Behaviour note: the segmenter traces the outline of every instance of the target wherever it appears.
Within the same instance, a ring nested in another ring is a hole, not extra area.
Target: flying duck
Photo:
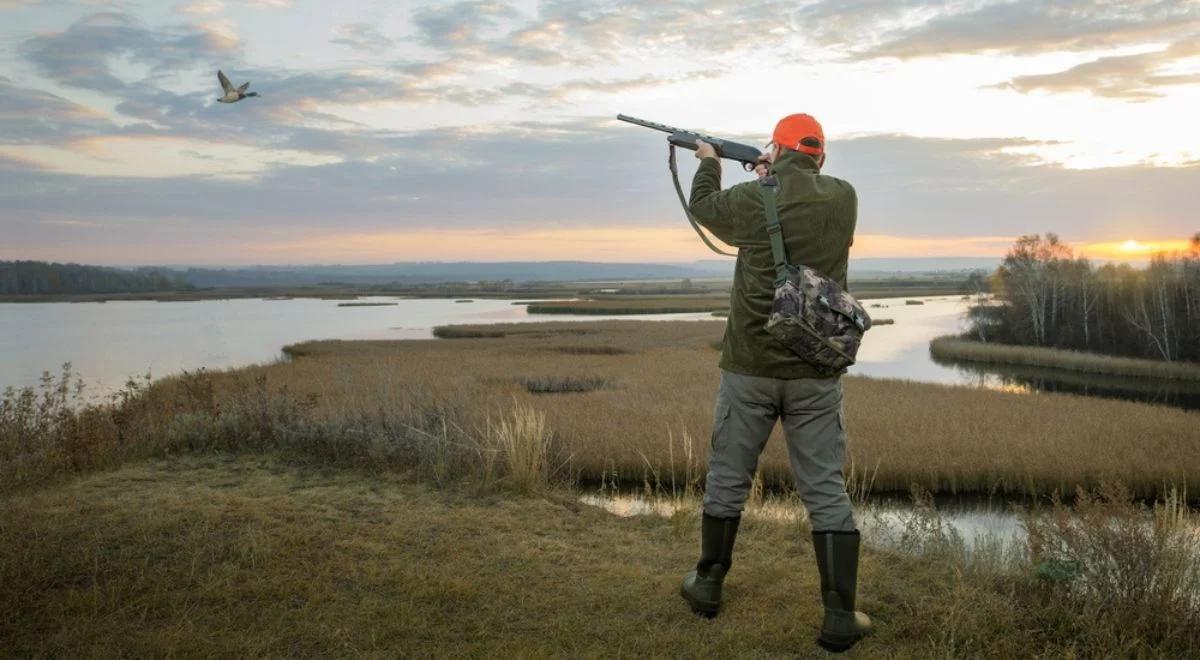
[[[257,92],[245,92],[251,83],[247,82],[239,87],[234,88],[230,81],[220,69],[217,75],[225,95],[219,98],[217,102],[228,103],[234,103],[248,97],[258,97]]]

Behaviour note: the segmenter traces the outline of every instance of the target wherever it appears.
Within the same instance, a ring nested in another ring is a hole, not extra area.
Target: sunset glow
[[[1161,239],[1157,240],[1141,240],[1129,239],[1124,241],[1091,243],[1080,246],[1078,250],[1079,254],[1088,258],[1113,260],[1140,261],[1148,260],[1156,254],[1176,252],[1187,250],[1190,243],[1186,240]]]

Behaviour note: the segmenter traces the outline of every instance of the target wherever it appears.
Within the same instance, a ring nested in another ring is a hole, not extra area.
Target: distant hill
[[[733,274],[733,259],[674,264],[654,263],[607,263],[576,261],[516,262],[406,262],[372,265],[300,265],[173,269],[166,271],[197,287],[243,286],[292,286],[328,283],[359,284],[420,284],[507,279],[518,283],[568,281],[593,281],[701,278],[731,278]],[[852,275],[950,271],[993,270],[999,259],[957,258],[934,259],[852,259]]]
[[[576,282],[636,280],[729,279],[733,274],[733,259],[696,261],[689,263],[607,263],[575,261],[513,262],[406,262],[366,265],[295,265],[228,267],[151,266],[127,269],[27,261],[0,263],[0,295],[79,293],[113,293],[175,290],[183,288],[314,286],[324,284],[361,285],[421,285],[453,282],[510,281],[515,283]],[[999,260],[971,258],[898,258],[894,259],[856,259],[851,262],[851,279],[920,274],[960,275],[972,270],[993,270]]]
[[[568,261],[545,262],[417,262],[374,265],[262,266],[231,268],[188,268],[169,272],[198,287],[243,286],[296,286],[329,283],[354,284],[421,284],[507,280],[526,282],[650,279],[672,279],[731,276],[733,263],[727,264],[724,271],[703,269],[687,265],[636,263],[603,263]]]
[[[914,273],[964,272],[980,270],[990,272],[995,270],[1000,264],[1002,258],[958,257],[928,258],[915,257],[917,258],[875,258],[851,259],[850,266],[852,272],[884,272],[913,274]]]

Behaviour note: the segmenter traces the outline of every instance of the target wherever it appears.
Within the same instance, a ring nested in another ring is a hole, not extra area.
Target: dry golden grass
[[[544,412],[547,425],[561,443],[577,476],[590,480],[615,477],[626,482],[674,476],[681,480],[706,462],[718,373],[713,345],[724,325],[716,321],[678,322],[611,321],[497,326],[505,337],[433,341],[310,342],[295,347],[295,362],[248,369],[297,398],[314,400],[314,414],[333,418],[349,410],[372,410],[407,404],[415,388],[434,401],[459,403],[481,426],[486,417],[510,408],[514,399]],[[875,491],[905,490],[916,483],[935,493],[1003,493],[1044,494],[1118,479],[1140,495],[1153,495],[1170,483],[1200,491],[1200,413],[1143,404],[1046,393],[1031,395],[957,387],[849,377],[843,379],[851,459],[859,472],[875,474]],[[790,483],[783,443],[775,437],[765,453],[759,470],[767,485]],[[525,387],[529,381],[607,382],[604,388],[580,392],[533,395]],[[685,467],[680,457],[690,453],[695,464]],[[596,353],[578,352],[580,346],[595,347]]]
[[[72,413],[56,402],[66,395],[52,392],[50,405],[20,396],[0,402],[0,491],[58,476],[182,450],[282,451],[314,462],[419,471],[438,483],[479,472],[486,457],[479,440],[489,434],[489,421],[512,414],[514,405],[540,412],[570,475],[583,481],[664,484],[689,482],[706,464],[718,372],[715,345],[723,324],[717,321],[675,322],[609,321],[488,327],[505,336],[437,341],[312,342],[290,347],[294,361],[204,375],[167,378],[117,404]],[[906,491],[915,484],[935,493],[1048,494],[1118,480],[1140,496],[1157,495],[1173,485],[1200,493],[1200,413],[1136,403],[1054,394],[1031,395],[863,378],[844,378],[850,466],[855,475],[870,475],[874,491]],[[791,483],[785,450],[778,436],[769,444],[759,468],[763,484],[772,487]]]
[[[931,342],[930,349],[933,356],[940,359],[1054,368],[1086,373],[1152,378],[1200,381],[1200,364],[1110,356],[1101,354],[1033,346],[1021,346],[979,342],[954,336],[937,337]]]
[[[560,495],[545,498],[479,497],[453,488],[435,490],[394,477],[299,467],[270,457],[190,456],[134,464],[50,488],[0,498],[0,640],[5,655],[30,657],[828,657],[813,644],[820,618],[817,576],[807,535],[794,525],[749,516],[740,529],[736,564],[726,584],[726,606],[716,621],[693,616],[676,594],[679,577],[697,557],[697,516],[618,518]],[[1190,657],[1200,646],[1194,612],[1139,612],[1151,629],[1131,629],[1104,603],[1072,604],[1062,586],[1024,574],[993,573],[933,550],[919,558],[866,549],[860,574],[859,606],[873,615],[880,630],[847,657]]]

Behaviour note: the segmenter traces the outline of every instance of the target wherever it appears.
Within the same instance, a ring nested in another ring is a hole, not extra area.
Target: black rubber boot
[[[832,652],[839,653],[849,649],[857,642],[872,632],[872,623],[868,616],[855,610],[857,575],[859,559],[860,535],[858,531],[848,532],[813,532],[813,544],[821,581],[822,598],[825,614],[818,643],[823,648]]]
[[[732,552],[741,517],[719,518],[704,514],[702,519],[701,542],[701,557],[695,569],[686,575],[681,586],[681,595],[689,604],[694,612],[709,618],[715,617],[720,609],[723,581],[732,564]]]

